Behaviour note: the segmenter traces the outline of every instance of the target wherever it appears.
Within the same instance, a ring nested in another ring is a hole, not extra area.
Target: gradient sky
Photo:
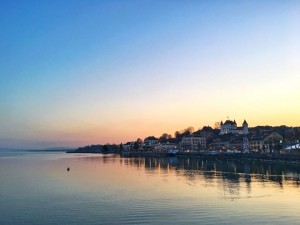
[[[120,143],[152,135],[158,136],[164,132],[172,133],[192,125],[197,129],[205,125],[213,126],[216,121],[225,120],[227,116],[241,124],[244,118],[248,121],[250,127],[258,125],[277,125],[300,126],[300,1],[200,1],[196,0],[180,1],[115,0],[99,1],[64,1],[58,0],[44,1],[0,1],[0,148],[37,148],[55,146],[79,146],[91,144]]]

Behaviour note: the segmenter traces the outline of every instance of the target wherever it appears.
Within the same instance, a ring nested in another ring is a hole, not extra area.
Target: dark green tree
[[[104,153],[106,153],[110,150],[109,149],[107,145],[104,145],[102,149],[103,154]]]
[[[143,142],[142,139],[138,138],[137,141],[134,142],[133,149],[135,150],[139,150],[140,147]]]

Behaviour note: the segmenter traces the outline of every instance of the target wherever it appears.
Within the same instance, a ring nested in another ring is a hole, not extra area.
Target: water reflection
[[[247,188],[251,189],[251,183],[254,180],[261,183],[267,182],[271,182],[282,188],[285,185],[299,187],[300,183],[300,165],[296,163],[256,161],[240,160],[207,160],[199,158],[158,157],[152,157],[150,156],[134,158],[121,158],[116,155],[104,155],[100,157],[80,157],[79,160],[100,161],[103,163],[119,163],[122,165],[134,167],[137,169],[144,169],[148,175],[160,173],[161,174],[168,174],[172,172],[179,176],[183,176],[192,181],[196,179],[204,179],[208,184],[216,179],[221,179],[226,186],[223,188],[227,188],[231,191],[238,191],[240,183],[245,183]]]
[[[121,158],[117,155],[103,155],[100,157],[80,157],[79,160],[100,161],[103,163],[119,163],[122,165],[131,166],[140,169],[145,169],[148,174],[168,174],[172,171],[179,176],[185,176],[188,180],[203,179],[208,183],[213,182],[214,179],[222,179],[230,189],[237,191],[240,183],[244,182],[247,188],[251,189],[251,182],[254,180],[262,183],[267,182],[271,182],[275,184],[279,187],[283,187],[285,185],[291,185],[295,187],[299,187],[300,181],[300,165],[296,163],[276,162],[272,161],[266,162],[267,161],[235,160],[207,160],[199,158],[157,157],[148,156],[133,158]]]
[[[296,164],[273,162],[238,160],[233,161],[229,160],[206,160],[198,158],[169,158],[147,157],[143,157],[139,158],[125,158],[121,159],[121,162],[126,165],[132,166],[141,169],[143,166],[148,174],[168,174],[174,172],[178,176],[184,176],[187,180],[188,184],[193,185],[193,183],[200,180],[205,183],[205,187],[213,187],[217,186],[223,188],[224,198],[233,200],[236,198],[240,198],[243,194],[239,192],[246,191],[248,197],[254,197],[250,195],[252,187],[252,183],[260,184],[269,183],[274,184],[277,188],[282,189],[283,187],[298,188],[300,183],[300,169],[299,164]],[[243,190],[241,190],[241,186],[244,186]],[[257,196],[261,198],[266,196]],[[253,187],[257,189],[257,185]]]
[[[57,153],[53,154],[36,154],[22,155],[18,157],[0,158],[0,176],[1,180],[0,191],[0,198],[3,203],[0,207],[0,211],[5,213],[0,218],[0,224],[102,224],[173,224],[177,223],[182,224],[295,224],[299,219],[299,200],[300,194],[299,183],[300,165],[294,164],[256,161],[235,161],[205,160],[198,158],[137,157],[133,158],[122,158],[118,155],[84,154],[70,154]],[[70,171],[65,170],[70,166]]]

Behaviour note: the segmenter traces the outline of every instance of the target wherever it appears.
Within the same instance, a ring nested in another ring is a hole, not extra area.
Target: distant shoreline
[[[66,152],[66,150],[67,149],[45,149],[43,150],[25,150],[23,151],[36,152]],[[69,152],[76,150],[74,149],[75,150],[69,149],[71,150],[68,149],[67,151],[71,151]]]
[[[65,152],[70,150],[62,149],[55,150],[47,149],[0,149],[0,152]]]

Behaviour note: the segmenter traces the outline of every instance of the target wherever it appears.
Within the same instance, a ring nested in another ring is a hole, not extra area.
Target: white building
[[[149,147],[154,147],[158,142],[159,144],[159,139],[158,139],[153,136],[151,136],[144,139],[144,146]]]
[[[237,127],[237,125],[236,121],[226,120],[224,124],[223,121],[221,121],[220,126],[220,135],[229,134],[236,134],[245,135],[249,133],[248,129],[248,125],[245,119],[241,127]]]

